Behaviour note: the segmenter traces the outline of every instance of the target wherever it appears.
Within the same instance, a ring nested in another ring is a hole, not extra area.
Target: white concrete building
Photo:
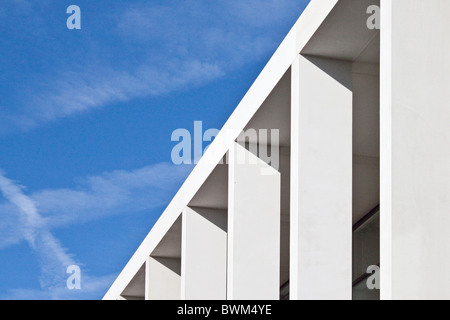
[[[450,299],[450,184],[450,17],[450,0],[312,0],[196,167],[103,299],[252,299]],[[249,129],[279,129],[279,166],[260,155],[266,144],[273,147],[273,141],[260,135],[257,141],[245,138],[242,132]],[[370,290],[367,286],[368,266],[381,266],[381,290]],[[368,28],[377,24],[373,15],[380,7],[381,28]]]

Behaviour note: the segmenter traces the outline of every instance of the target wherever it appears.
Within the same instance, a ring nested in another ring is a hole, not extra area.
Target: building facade
[[[450,153],[450,42],[447,38],[450,27],[450,0],[312,0],[156,224],[103,299],[271,300],[336,299],[450,299],[450,273]]]

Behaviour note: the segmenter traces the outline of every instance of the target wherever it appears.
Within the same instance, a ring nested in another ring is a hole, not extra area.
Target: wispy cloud
[[[45,227],[52,229],[70,225],[84,223],[108,216],[122,214],[129,214],[162,207],[170,201],[170,197],[186,178],[192,168],[188,166],[176,166],[166,163],[161,163],[130,171],[115,171],[96,176],[78,179],[74,188],[70,189],[47,189],[34,192],[27,196],[27,201],[32,203],[33,212],[38,209],[39,215],[37,219],[40,224],[44,222]],[[28,227],[19,208],[9,203],[0,203],[0,215],[2,219],[0,223],[0,249],[16,244],[27,238],[32,239],[34,229]]]
[[[24,288],[18,289],[12,289],[7,292],[0,295],[0,300],[88,300],[97,299],[105,293],[111,285],[117,276],[117,274],[110,275],[99,277],[90,277],[92,276],[82,274],[82,290],[69,290],[64,286],[59,286],[46,289],[28,289]]]
[[[49,220],[49,224],[56,227],[71,223],[87,222],[108,215],[120,214],[157,208],[167,204],[172,194],[187,176],[192,167],[187,166],[177,166],[167,163],[162,163],[131,171],[116,171],[99,176],[91,177],[79,180],[76,189],[42,190],[31,195],[40,211]]]
[[[9,116],[9,121],[23,129],[29,129],[40,124],[84,112],[91,109],[100,108],[111,103],[127,102],[134,98],[149,96],[155,96],[168,93],[181,88],[186,85],[195,86],[221,76],[223,72],[219,66],[201,61],[192,60],[188,61],[171,62],[156,66],[152,65],[142,65],[131,71],[117,71],[113,69],[99,68],[95,71],[65,72],[39,85],[39,92],[31,95],[28,105],[17,114]]]
[[[42,274],[40,279],[41,287],[45,289],[53,288],[63,282],[65,271],[68,266],[75,264],[72,259],[56,238],[52,235],[47,226],[45,221],[39,214],[33,201],[23,193],[23,188],[12,181],[5,177],[4,173],[0,172],[0,191],[7,200],[16,207],[21,224],[22,235],[36,254],[41,265],[41,270]]]
[[[145,44],[149,46],[149,52],[155,55],[159,53],[152,49],[152,44],[167,53],[166,58],[175,57],[189,59],[195,57],[204,61],[213,62],[228,71],[251,61],[259,59],[274,50],[282,35],[279,25],[290,16],[296,17],[295,10],[299,5],[297,0],[260,0],[211,2],[194,0],[180,1],[168,1],[163,4],[131,4],[118,19],[118,32],[124,43]]]
[[[80,265],[67,251],[56,237],[52,235],[51,230],[60,227],[87,222],[93,220],[102,218],[108,215],[124,214],[161,207],[167,203],[171,193],[185,178],[191,168],[183,166],[174,166],[170,164],[163,163],[131,171],[116,171],[97,176],[80,179],[75,189],[61,189],[45,190],[26,195],[24,187],[7,178],[4,172],[0,171],[0,192],[7,201],[0,205],[0,214],[2,218],[0,224],[0,249],[25,240],[33,250],[40,264],[41,272],[40,280],[41,290],[33,290],[21,289],[11,291],[5,296],[9,299],[18,298],[22,299],[33,298],[70,299],[79,297],[82,293],[68,290],[65,286],[67,277],[66,270],[68,266],[76,264]],[[99,292],[103,292],[112,282],[114,275],[100,278],[83,275],[82,299]]]
[[[285,31],[280,32],[278,25],[289,16],[296,17],[300,12],[294,12],[299,5],[297,0],[259,0],[215,2],[194,0],[168,1],[161,4],[150,2],[132,1],[120,4],[107,12],[112,18],[99,11],[96,18],[109,24],[106,32],[102,26],[90,31],[89,37],[79,43],[86,55],[74,55],[81,49],[67,44],[66,50],[63,42],[57,44],[59,51],[68,55],[66,60],[62,54],[55,57],[55,62],[50,69],[33,75],[34,79],[18,90],[14,107],[9,106],[10,113],[0,112],[0,124],[4,131],[13,128],[27,129],[62,118],[75,115],[117,103],[125,103],[135,98],[154,96],[203,85],[221,77],[246,63],[267,57],[276,47]],[[104,48],[109,53],[98,59],[95,48]],[[90,29],[96,28],[91,22]]]

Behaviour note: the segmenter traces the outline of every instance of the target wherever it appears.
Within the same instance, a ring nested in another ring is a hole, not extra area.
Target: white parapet
[[[187,207],[183,212],[182,223],[182,254],[181,283],[181,299],[186,300],[226,300],[227,264],[227,211],[223,210]]]
[[[291,172],[291,246],[290,299],[352,299],[352,294],[352,130],[352,115],[351,64],[343,61],[306,57],[300,55],[292,67],[292,119]]]
[[[280,236],[281,178],[280,173],[258,158],[236,142],[229,152],[229,183],[228,258],[228,300],[279,300],[280,286]]]

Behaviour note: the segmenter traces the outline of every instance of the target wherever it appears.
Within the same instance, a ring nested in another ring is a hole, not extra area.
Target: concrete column
[[[227,210],[222,210],[188,207],[183,211],[182,228],[182,244],[181,299],[186,300],[226,300],[227,258]]]
[[[145,300],[180,300],[181,296],[181,263],[180,259],[168,258],[148,257],[146,262],[145,279]]]
[[[308,57],[299,55],[292,67],[292,133],[291,158],[291,246],[290,295],[291,299],[351,299],[352,295],[352,90],[352,77],[351,64],[346,62]]]
[[[229,152],[229,191],[228,250],[228,300],[275,300],[279,299],[280,283],[280,204],[281,182],[280,173],[258,158],[236,142]]]
[[[380,226],[381,248],[381,299],[450,299],[450,254],[450,92],[450,21],[448,17],[450,10],[450,0],[381,0],[381,205]]]

